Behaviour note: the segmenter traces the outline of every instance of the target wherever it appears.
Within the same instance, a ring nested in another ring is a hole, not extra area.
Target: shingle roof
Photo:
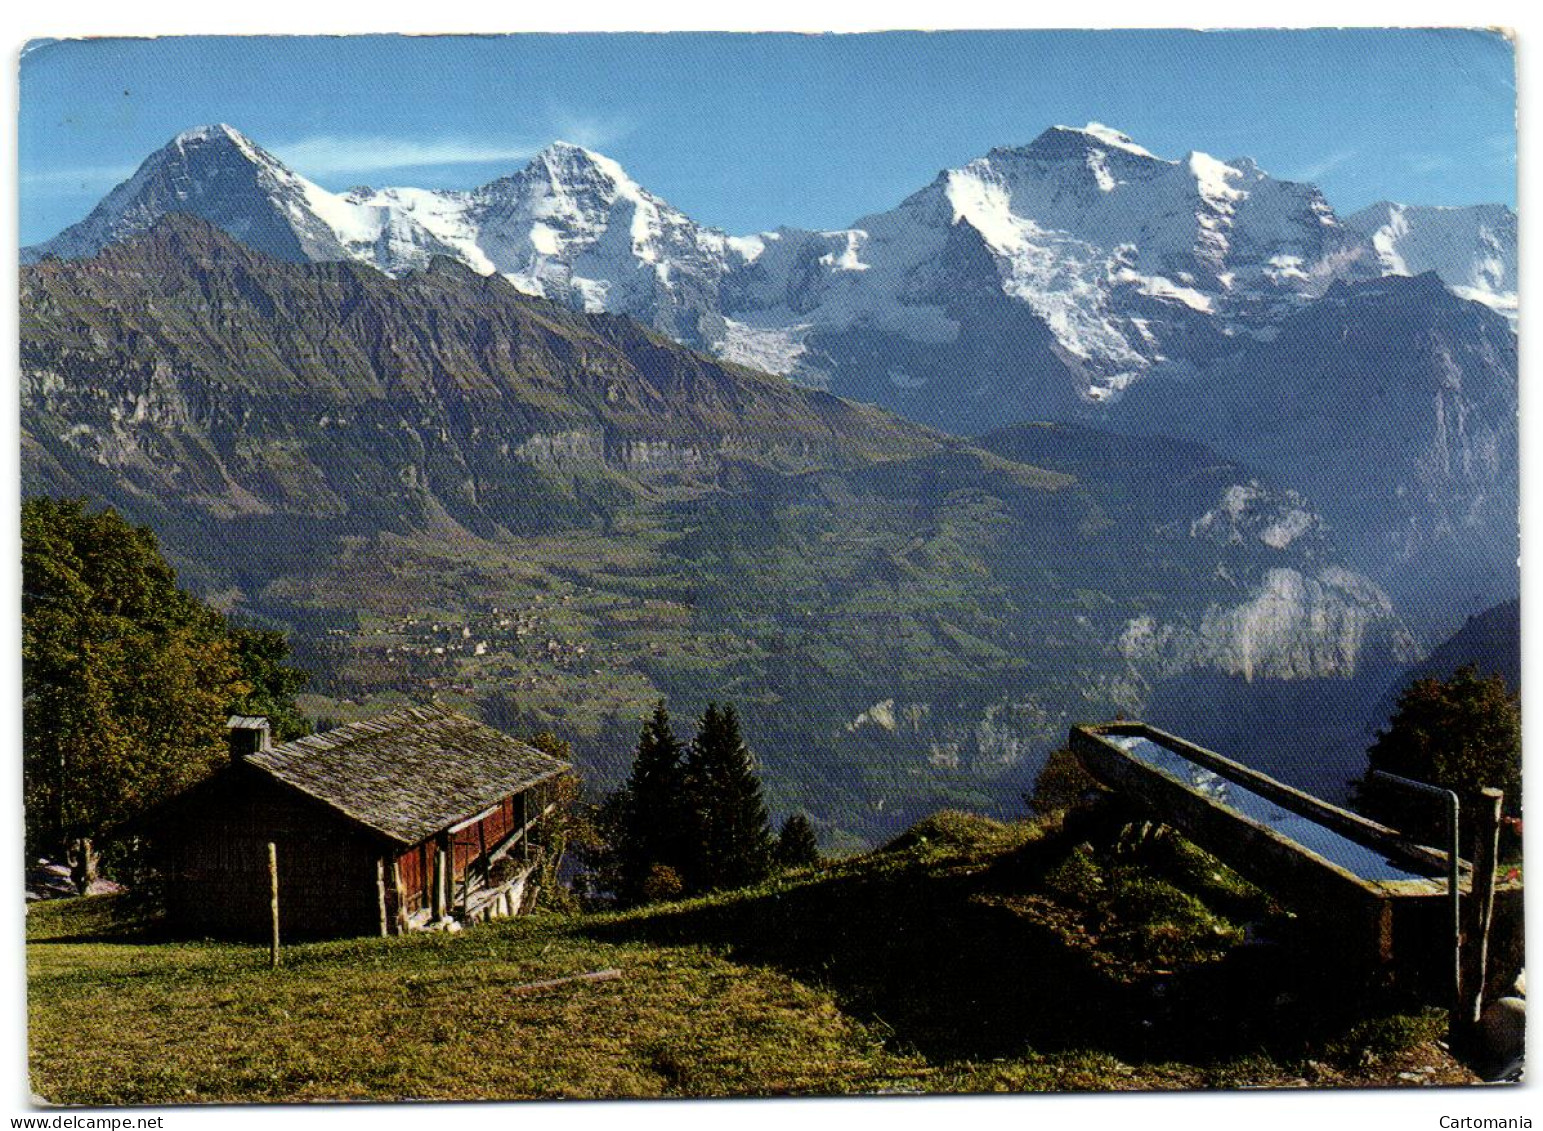
[[[505,797],[565,771],[569,766],[503,733],[461,715],[436,708],[407,708],[299,739],[246,757],[245,762],[329,805],[348,818],[409,846],[492,806]]]

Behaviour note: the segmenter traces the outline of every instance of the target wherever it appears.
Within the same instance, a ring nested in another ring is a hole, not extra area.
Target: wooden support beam
[[[276,844],[270,841],[267,845],[267,864],[270,886],[271,941],[270,952],[270,968],[277,968],[280,964],[280,932],[279,883],[276,850]]]
[[[398,934],[406,934],[408,930],[407,895],[401,872],[399,861],[394,859],[391,866],[391,875],[393,888],[396,894],[396,930]]]
[[[555,804],[545,808],[534,817],[528,820],[523,820],[523,810],[521,815],[522,823],[503,840],[491,849],[488,856],[489,864],[494,863],[506,856],[515,848],[528,840],[528,835],[541,820],[555,810]],[[528,863],[529,854],[528,849],[524,855]]]
[[[447,913],[450,879],[450,866],[447,857],[449,851],[446,842],[446,838],[442,835],[436,842],[434,850],[433,875],[433,883],[431,895],[431,918],[436,921],[444,918]]]
[[[446,830],[448,834],[454,834],[483,821],[500,807],[501,802],[483,810],[476,814],[452,826]]]
[[[378,920],[379,932],[382,937],[389,936],[389,925],[385,857],[379,857],[376,862],[376,876],[378,907]]]
[[[453,834],[482,821],[503,806],[503,800],[488,807],[448,828],[445,832]],[[526,790],[514,795],[523,799],[532,790],[544,789],[545,783],[539,783]],[[554,806],[548,805],[544,811],[550,811]]]

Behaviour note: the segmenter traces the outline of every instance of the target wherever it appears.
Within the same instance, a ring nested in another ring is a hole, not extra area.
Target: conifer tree
[[[776,863],[783,868],[809,867],[820,863],[817,840],[813,828],[802,812],[788,816],[781,828],[774,851]]]
[[[644,885],[657,867],[681,872],[691,820],[686,797],[682,745],[674,736],[665,702],[660,699],[641,731],[630,776],[619,798],[616,855],[618,894],[629,903],[647,898]]]
[[[689,890],[703,891],[748,885],[767,877],[772,863],[772,845],[769,820],[751,755],[741,735],[737,711],[730,705],[709,704],[698,724],[698,731],[685,757],[685,792],[691,807],[693,848],[682,874]]]

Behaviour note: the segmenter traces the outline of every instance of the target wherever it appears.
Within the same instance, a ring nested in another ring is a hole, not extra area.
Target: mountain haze
[[[1203,381],[1153,380],[1133,393],[1125,407],[1124,426],[1181,435],[1227,446],[1228,452],[1305,491],[1336,530],[1350,562],[1383,583],[1405,614],[1446,634],[1466,616],[1518,593],[1519,520],[1518,341],[1506,320],[1483,304],[1463,300],[1429,274],[1334,286],[1321,300],[1284,320],[1276,336],[1214,366]]]
[[[397,279],[352,262],[304,263],[266,256],[192,216],[174,215],[86,260],[47,260],[21,270],[23,491],[88,495],[154,527],[185,576],[229,609],[295,629],[302,656],[320,673],[316,711],[362,712],[395,696],[435,694],[508,726],[560,726],[602,780],[633,741],[637,716],[662,694],[686,714],[712,697],[740,704],[778,804],[808,807],[830,837],[870,837],[942,802],[1011,807],[1044,753],[1075,719],[1142,712],[1167,683],[1213,672],[1245,697],[1261,686],[1331,684],[1412,660],[1413,640],[1380,587],[1352,569],[1309,497],[1199,444],[1125,437],[1066,425],[1022,425],[967,443],[842,399],[692,352],[622,317],[577,313],[444,258]]]

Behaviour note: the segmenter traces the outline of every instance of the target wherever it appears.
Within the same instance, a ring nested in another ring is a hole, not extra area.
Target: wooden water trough
[[[1453,956],[1447,854],[1418,844],[1391,829],[1294,788],[1214,752],[1138,721],[1073,727],[1069,745],[1092,776],[1149,817],[1174,828],[1275,897],[1287,907],[1331,931],[1345,960],[1386,968],[1401,979],[1433,989],[1450,985]],[[1460,860],[1460,890],[1470,887],[1471,867]]]

